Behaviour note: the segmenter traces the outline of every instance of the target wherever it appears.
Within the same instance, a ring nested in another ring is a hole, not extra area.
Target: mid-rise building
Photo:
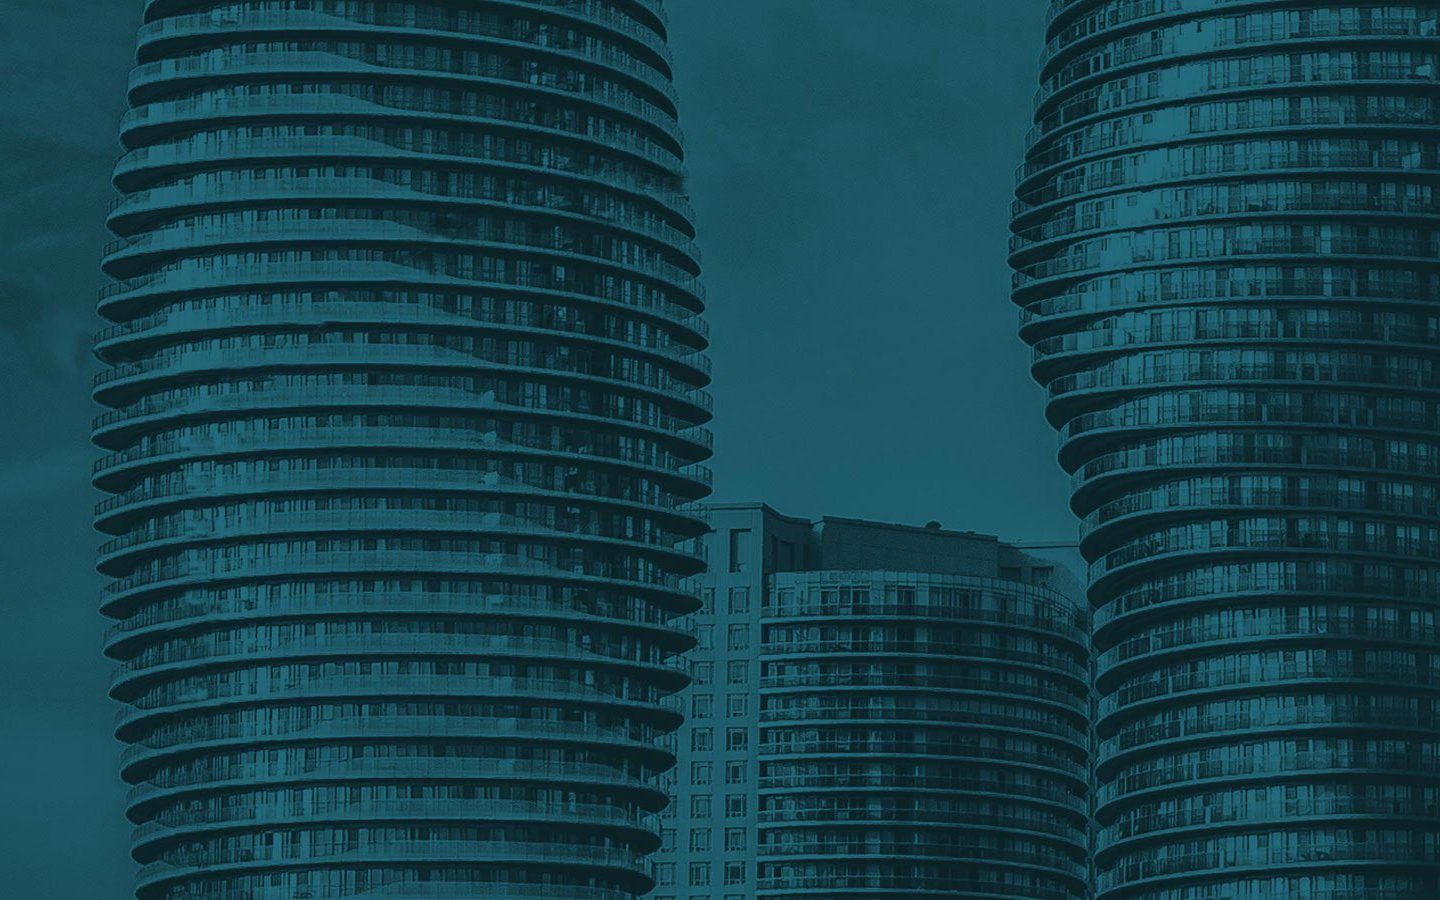
[[[1051,0],[1032,131],[1014,205],[1014,298],[1072,486],[1089,572],[1097,679],[1096,891],[1100,900],[1278,900],[1299,897],[1393,900],[1440,897],[1440,342],[1440,5],[1430,0]]]
[[[673,621],[698,605],[683,580],[704,568],[694,540],[706,527],[688,505],[709,493],[708,364],[692,217],[683,192],[682,142],[661,0],[146,0],[124,118],[103,296],[98,376],[95,483],[111,495],[98,507],[105,614],[116,620],[105,650],[119,665],[113,682],[141,900],[358,897],[616,900],[648,891],[653,814],[667,803],[657,777],[674,763],[662,741],[682,720],[664,701],[687,682],[674,658],[692,643]]]
[[[1065,570],[987,535],[836,518],[813,521],[781,515],[761,503],[713,505],[701,610],[693,617],[692,686],[680,695],[688,721],[677,735],[672,806],[663,815],[654,900],[741,900],[847,894],[881,897],[1019,896],[1063,900],[1085,897],[1088,812],[1088,682],[1085,614],[1058,588],[1072,583]]]

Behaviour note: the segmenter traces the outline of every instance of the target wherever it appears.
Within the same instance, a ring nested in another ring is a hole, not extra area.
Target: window
[[[715,603],[715,588],[702,588],[700,597],[702,605],[701,609],[697,611],[696,615],[712,615],[716,612]]]
[[[696,718],[707,718],[711,716],[713,711],[713,694],[694,694],[692,697],[692,716]]]
[[[1032,569],[1032,583],[1044,587],[1048,587],[1054,574],[1054,567],[1048,566],[1037,566]]]
[[[695,728],[691,734],[691,751],[709,751],[713,749],[713,733],[711,728]]]
[[[689,872],[689,884],[693,886],[706,885],[710,885],[710,864],[702,862],[690,863]]]
[[[695,631],[698,649],[712,649],[714,645],[714,626],[708,624],[698,626]]]
[[[690,834],[690,850],[693,852],[708,852],[711,848],[711,829],[707,828],[698,828],[692,830]]]
[[[747,831],[743,828],[725,828],[725,850],[730,852],[739,851],[743,851],[747,849]]]
[[[747,762],[743,760],[726,761],[726,784],[736,784],[745,782],[746,778],[746,774]]]
[[[709,662],[696,662],[693,667],[692,677],[695,684],[699,685],[710,684],[713,680],[713,663]]]
[[[748,557],[750,553],[750,541],[752,533],[750,529],[731,529],[729,533],[729,572],[734,573],[742,573],[747,571]]]
[[[727,696],[727,715],[733,718],[742,717],[747,714],[747,708],[748,704],[747,699],[748,695],[742,694],[731,694]]]
[[[727,663],[727,683],[734,685],[746,684],[748,680],[748,661],[744,660],[734,660]]]
[[[690,813],[692,818],[709,818],[712,813],[712,797],[708,794],[699,794],[691,796],[691,809]]]
[[[748,587],[734,587],[729,590],[728,612],[732,614],[748,613],[750,609],[750,592]]]
[[[690,781],[691,785],[705,785],[711,783],[712,771],[712,764],[708,762],[691,762],[691,774]]]
[[[729,751],[742,751],[748,749],[748,730],[743,727],[733,727],[726,730],[726,749]]]
[[[734,651],[749,649],[749,629],[748,625],[742,624],[729,625],[727,640],[728,649]]]
[[[662,843],[662,848],[667,851],[674,850],[675,829],[670,827],[665,827],[660,829],[660,835]],[[728,829],[727,831],[727,844],[728,842]]]
[[[744,884],[746,880],[746,863],[743,861],[733,861],[731,862],[726,862],[724,877],[726,885],[735,885]]]
[[[655,867],[655,877],[658,884],[663,885],[669,885],[674,884],[675,876],[675,865],[672,863],[657,863]]]
[[[748,806],[746,794],[729,794],[726,798],[726,807],[725,814],[727,818],[735,818],[744,817],[747,813]]]

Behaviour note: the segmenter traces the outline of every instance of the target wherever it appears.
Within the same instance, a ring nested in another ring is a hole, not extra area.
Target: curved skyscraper
[[[1440,329],[1440,93],[1436,2],[1054,0],[1050,6],[1037,106],[1014,213],[1014,297],[1060,442],[1091,575],[1097,678],[1097,897],[1104,898],[1424,898],[1440,896],[1440,493],[1440,374],[1435,370]]]
[[[656,777],[674,761],[663,740],[681,721],[667,697],[687,682],[671,658],[692,643],[670,620],[697,605],[681,581],[704,568],[694,539],[705,527],[688,505],[708,493],[708,369],[694,232],[682,185],[682,144],[660,0],[353,2],[349,0],[148,0],[130,85],[105,269],[116,281],[102,293],[99,377],[96,484],[113,495],[98,507],[105,614],[117,620],[105,648],[120,664],[111,691],[124,704],[118,720],[141,898],[356,897],[622,898],[651,887],[643,857],[659,844],[647,815],[666,805]]]

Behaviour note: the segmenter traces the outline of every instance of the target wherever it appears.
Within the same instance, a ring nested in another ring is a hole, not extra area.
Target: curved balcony
[[[390,864],[402,867],[423,863],[433,865],[476,863],[569,869],[603,869],[645,891],[653,884],[642,854],[616,848],[588,847],[575,842],[550,844],[515,841],[390,841],[373,841],[363,849],[338,849],[328,852],[315,847],[305,854],[282,854],[268,846],[258,846],[240,859],[230,859],[222,852],[213,853],[214,858],[198,859],[202,854],[191,854],[192,862],[155,861],[141,867],[137,880],[137,896],[142,900],[166,896],[161,891],[169,884],[200,876],[210,879],[252,871],[268,873],[289,868],[341,868]]]
[[[688,419],[707,422],[714,408],[710,393],[674,379],[663,370],[624,379],[593,371],[556,351],[535,360],[521,350],[507,354],[455,349],[433,344],[392,345],[361,343],[266,347],[259,340],[253,348],[194,345],[155,351],[137,362],[120,364],[96,374],[94,394],[96,401],[118,407],[127,397],[169,387],[168,382],[187,383],[203,375],[215,380],[247,374],[269,374],[276,371],[366,372],[371,367],[430,375],[483,373],[497,375],[526,376],[545,381],[568,381],[617,393],[637,393],[651,402],[668,404]],[[627,361],[620,353],[607,357],[612,362]]]
[[[692,270],[699,268],[700,253],[691,236],[661,219],[644,216],[625,207],[605,203],[589,194],[577,201],[562,197],[545,197],[546,203],[528,202],[529,198],[497,199],[475,191],[469,194],[445,193],[436,188],[427,190],[374,177],[272,177],[258,178],[206,176],[198,180],[135,191],[120,196],[111,208],[109,222],[115,229],[130,232],[136,222],[220,209],[282,202],[295,207],[319,204],[374,207],[405,206],[414,209],[455,209],[513,217],[517,220],[550,220],[594,230],[638,236],[683,254]],[[259,237],[230,228],[200,230],[167,225],[157,230],[139,232],[109,241],[103,249],[107,264],[131,260],[141,254],[190,248],[190,235],[206,241],[257,242]],[[677,276],[687,286],[694,282],[693,272]],[[292,241],[294,235],[275,235],[275,241]],[[330,227],[338,220],[323,220]]]
[[[368,15],[358,10],[343,16],[312,9],[269,10],[235,7],[216,13],[171,16],[143,24],[138,33],[139,55],[143,58],[165,52],[170,41],[185,47],[199,47],[274,37],[292,39],[298,34],[417,39],[443,46],[492,47],[568,65],[592,68],[611,76],[623,75],[667,100],[673,116],[679,98],[667,74],[608,44],[597,44],[582,52],[537,42],[523,29],[489,32],[460,29],[458,20],[436,14],[404,16]],[[638,38],[648,47],[663,47],[654,34],[625,17],[610,16],[607,22],[620,28],[627,37]]]
[[[457,291],[489,289],[516,292],[529,296],[582,303],[591,300],[618,302],[607,296],[596,298],[563,285],[507,283],[403,263],[355,260],[349,263],[314,261],[305,263],[273,262],[228,266],[221,270],[194,264],[176,265],[114,283],[102,290],[102,311],[118,314],[125,309],[195,294],[209,294],[228,289],[272,290],[279,294],[290,288],[317,282],[323,290],[351,290],[398,284],[416,288],[433,288]],[[648,314],[702,348],[708,343],[708,330],[702,318],[692,310],[667,301],[657,301],[649,292],[633,302],[625,302],[625,309]]]
[[[451,149],[446,142],[438,147],[387,135],[386,129],[348,122],[343,133],[334,133],[335,125],[324,135],[282,134],[262,139],[236,127],[218,127],[202,134],[128,149],[115,165],[114,180],[122,188],[136,182],[134,191],[127,191],[111,202],[109,222],[118,231],[132,218],[166,212],[167,204],[207,204],[199,186],[224,180],[210,170],[278,162],[320,163],[354,159],[396,163],[427,163],[447,170],[454,167],[495,172],[540,183],[558,181],[603,198],[614,197],[655,207],[681,220],[682,234],[693,235],[694,212],[687,198],[660,179],[642,177],[641,168],[628,168],[603,156],[581,170],[564,155],[535,156],[514,148],[482,153],[458,139],[469,132],[440,132],[459,145]],[[629,158],[630,163],[664,163],[654,153],[620,135],[609,135],[601,147]],[[297,200],[307,199],[302,179],[297,175]],[[149,187],[156,178],[172,180],[164,187]],[[427,192],[422,199],[431,206],[439,200]],[[470,195],[460,195],[450,201],[462,205]],[[490,120],[477,117],[472,124],[483,125]],[[566,140],[584,141],[565,132]]]
[[[345,634],[303,637],[268,635],[251,626],[242,633],[220,639],[188,635],[157,653],[147,653],[125,661],[111,678],[111,695],[117,699],[131,699],[152,681],[203,674],[210,670],[240,670],[289,662],[344,661],[357,658],[404,657],[411,662],[455,659],[494,659],[564,659],[567,664],[590,670],[617,670],[644,677],[656,684],[678,690],[689,681],[684,673],[661,662],[583,649],[577,641],[481,634],[456,635],[418,632],[413,634]],[[309,690],[309,682],[297,689]]]
[[[684,420],[632,405],[628,419],[613,418],[602,413],[582,412],[556,404],[544,407],[499,399],[494,390],[390,385],[313,385],[287,390],[280,386],[264,391],[187,391],[150,395],[141,401],[97,416],[92,423],[95,443],[116,450],[133,440],[138,432],[164,430],[179,422],[236,417],[245,413],[258,417],[267,413],[310,410],[315,411],[443,410],[464,414],[506,414],[620,430],[673,444],[699,458],[707,457],[714,441],[709,430]]]
[[[620,797],[633,798],[644,811],[659,812],[669,800],[657,783],[615,767],[581,763],[547,763],[543,761],[472,757],[362,758],[306,758],[303,744],[288,749],[299,752],[293,759],[282,750],[273,759],[264,751],[237,754],[256,758],[253,762],[228,763],[211,774],[210,768],[186,770],[183,779],[168,771],[169,781],[143,780],[133,784],[126,794],[127,818],[144,826],[170,806],[190,804],[217,796],[248,793],[258,790],[303,790],[318,786],[369,786],[434,779],[438,782],[484,785],[519,785],[529,787],[572,787],[580,791],[604,790]]]

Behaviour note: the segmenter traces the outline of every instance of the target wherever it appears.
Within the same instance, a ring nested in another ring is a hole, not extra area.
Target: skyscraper
[[[683,694],[688,720],[678,734],[675,803],[664,815],[654,900],[742,900],[845,896],[892,897],[1010,896],[1062,900],[1086,896],[1088,683],[1085,614],[1060,592],[1064,571],[987,535],[830,517],[815,521],[781,515],[762,503],[730,503],[711,506],[710,572],[702,578],[702,607],[695,617],[694,684]]]
[[[1032,131],[1014,204],[1014,297],[1072,485],[1090,576],[1097,677],[1097,897],[1104,898],[1440,897],[1440,526],[1437,340],[1440,336],[1437,15],[1436,3],[1052,0]]]
[[[705,525],[687,505],[708,493],[708,366],[692,217],[683,194],[682,146],[660,0],[480,0],[470,3],[327,0],[147,0],[132,74],[104,269],[116,280],[101,295],[100,374],[95,483],[113,495],[98,507],[105,614],[116,620],[105,651],[120,662],[111,693],[125,704],[118,718],[141,898],[338,897],[620,898],[651,887],[643,857],[659,844],[648,817],[667,802],[656,780],[674,761],[661,742],[682,720],[666,699],[687,681],[671,658],[692,643],[671,621],[697,605],[681,581],[703,568],[696,539]]]

